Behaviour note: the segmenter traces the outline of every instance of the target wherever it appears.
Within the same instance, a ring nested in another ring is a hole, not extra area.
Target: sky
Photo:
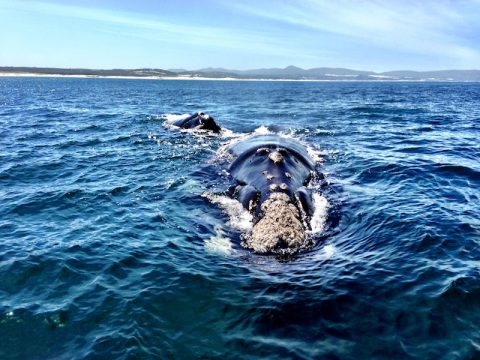
[[[350,69],[380,71],[401,70],[480,69],[480,0],[461,1],[431,0],[379,0],[375,1],[361,0],[175,0],[45,0],[40,1],[0,0],[0,66],[24,66],[107,69],[124,68],[198,69],[208,67],[219,67],[237,69],[296,66],[304,68],[325,67],[345,67]]]

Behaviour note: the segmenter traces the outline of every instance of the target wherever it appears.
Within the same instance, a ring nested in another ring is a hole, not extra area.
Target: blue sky
[[[480,0],[462,1],[434,1],[300,0],[238,0],[158,1],[136,0],[84,0],[42,1],[0,0],[0,66],[34,66],[104,68],[177,68],[196,69],[210,66],[241,69],[295,65],[303,68],[322,67],[347,67],[352,69],[382,71],[405,69],[420,70],[455,69],[480,69]]]

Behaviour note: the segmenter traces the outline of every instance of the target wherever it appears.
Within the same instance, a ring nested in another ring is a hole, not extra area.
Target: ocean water
[[[414,83],[171,81],[105,79],[0,78],[0,359],[479,359],[480,351],[480,84]],[[276,133],[303,141],[318,158],[317,169],[325,175],[325,183],[315,185],[318,215],[314,247],[290,259],[256,255],[238,245],[250,219],[224,195],[230,183],[226,168],[225,146],[252,133]],[[209,112],[227,131],[221,137],[181,132],[167,125],[173,118],[196,111]]]

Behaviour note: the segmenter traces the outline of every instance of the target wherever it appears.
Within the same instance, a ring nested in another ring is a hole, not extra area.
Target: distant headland
[[[236,70],[220,68],[205,68],[197,70],[173,69],[168,70],[147,68],[139,69],[99,69],[65,68],[19,67],[0,67],[0,76],[54,76],[77,77],[141,78],[156,79],[189,79],[260,80],[283,80],[306,81],[409,81],[480,82],[480,70],[449,70],[427,71],[416,71],[404,70],[383,72],[361,71],[342,68],[332,68],[324,67],[305,69],[293,66],[289,66],[285,68],[267,68],[248,70]]]

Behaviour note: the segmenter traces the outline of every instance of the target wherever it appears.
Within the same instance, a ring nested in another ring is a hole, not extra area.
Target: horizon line
[[[198,71],[210,69],[214,70],[219,69],[229,71],[242,71],[263,70],[278,69],[285,70],[291,67],[306,71],[317,69],[342,69],[363,72],[384,73],[400,71],[407,71],[420,73],[427,72],[458,71],[480,71],[480,68],[471,68],[467,69],[453,68],[431,69],[427,70],[397,69],[384,71],[368,70],[361,70],[354,68],[344,67],[321,66],[305,68],[294,65],[290,65],[283,67],[278,66],[264,67],[255,67],[246,69],[228,68],[221,66],[209,66],[196,69],[176,68],[150,67],[135,67],[129,68],[113,67],[109,68],[105,67],[104,68],[98,67],[80,67],[36,66],[12,65],[0,65],[0,69],[5,68],[19,68],[42,69],[53,69],[76,70],[161,70],[173,72],[182,71]]]

